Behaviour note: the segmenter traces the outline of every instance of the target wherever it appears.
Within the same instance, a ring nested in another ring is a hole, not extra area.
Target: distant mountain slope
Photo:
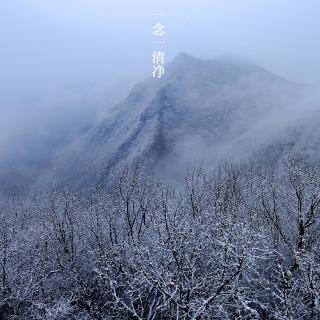
[[[54,173],[56,178],[81,186],[98,181],[102,176],[106,177],[119,162],[126,160],[130,161],[140,155],[148,167],[165,177],[173,178],[180,176],[188,165],[195,161],[202,161],[209,166],[214,166],[221,160],[229,160],[279,158],[290,152],[300,152],[319,157],[320,152],[312,151],[315,147],[320,148],[317,140],[320,136],[319,121],[319,113],[316,108],[309,107],[305,109],[307,102],[303,100],[306,92],[305,86],[288,81],[255,65],[227,59],[203,60],[181,53],[167,67],[167,74],[161,79],[149,78],[135,86],[129,95],[124,101],[113,108],[106,118],[99,122],[90,130],[59,153],[53,161],[56,169]],[[318,135],[310,135],[311,130],[317,130]]]

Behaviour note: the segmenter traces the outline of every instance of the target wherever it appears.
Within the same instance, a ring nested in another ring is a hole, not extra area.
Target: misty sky
[[[71,107],[73,116],[82,108],[95,110],[122,97],[133,83],[149,75],[152,69],[151,56],[153,50],[160,48],[152,43],[152,26],[158,20],[166,26],[167,30],[165,49],[168,60],[182,51],[204,58],[211,58],[223,54],[234,54],[261,65],[272,71],[292,80],[320,85],[320,47],[319,43],[320,25],[319,15],[320,3],[316,0],[251,0],[232,1],[196,0],[183,1],[119,0],[0,0],[0,106],[1,110],[0,131],[3,137],[3,128],[8,127],[14,130],[27,120],[38,119],[40,109],[45,113],[49,110],[57,112]],[[168,16],[156,18],[151,13],[164,12]]]

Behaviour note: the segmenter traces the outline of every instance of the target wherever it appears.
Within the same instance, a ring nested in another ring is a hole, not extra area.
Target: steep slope
[[[171,179],[180,176],[188,165],[195,161],[201,161],[210,166],[214,166],[221,160],[229,160],[278,158],[292,151],[303,151],[301,147],[308,131],[304,125],[309,118],[313,119],[314,127],[318,116],[317,109],[309,109],[306,115],[304,107],[305,87],[285,80],[255,65],[226,59],[204,61],[185,54],[180,54],[167,68],[167,74],[161,79],[147,79],[136,86],[125,101],[114,107],[107,117],[98,123],[87,133],[75,141],[61,152],[54,160],[55,174],[58,180],[62,179],[79,186],[98,181],[103,177],[107,177],[116,165],[125,160],[130,161],[140,155],[149,168]]]

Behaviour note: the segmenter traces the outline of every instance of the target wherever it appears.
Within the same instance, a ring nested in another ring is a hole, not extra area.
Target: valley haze
[[[81,127],[78,122],[74,128],[60,124],[59,130],[64,130],[54,139],[50,137],[35,145],[36,149],[30,154],[25,155],[25,163],[16,158],[15,154],[11,155],[15,162],[4,162],[2,180],[9,185],[8,191],[23,186],[52,183],[66,183],[78,188],[84,188],[97,183],[103,183],[119,165],[139,158],[147,168],[169,182],[174,183],[180,182],[187,168],[200,163],[212,170],[225,161],[239,162],[246,161],[281,161],[294,154],[313,161],[319,161],[319,98],[314,87],[289,81],[257,65],[235,56],[225,55],[209,60],[200,59],[186,53],[180,53],[171,62],[166,65],[167,71],[162,79],[148,78],[136,84],[124,100],[111,106],[96,119],[91,114]],[[45,144],[50,141],[50,147]]]

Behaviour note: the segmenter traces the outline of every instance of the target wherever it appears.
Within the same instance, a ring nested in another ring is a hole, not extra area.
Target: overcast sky
[[[319,43],[320,27],[320,3],[316,0],[250,0],[188,0],[154,0],[0,0],[0,125],[17,126],[16,119],[17,114],[23,115],[22,120],[35,117],[31,110],[57,108],[81,108],[79,100],[88,108],[95,109],[109,102],[110,92],[114,94],[122,87],[122,95],[132,83],[149,75],[152,69],[151,57],[152,51],[160,47],[152,44],[152,26],[159,20],[166,28],[166,43],[163,47],[169,60],[182,51],[204,58],[213,58],[222,54],[234,54],[261,65],[272,71],[292,80],[320,85],[320,47]],[[151,13],[166,13],[166,17],[154,17]]]

